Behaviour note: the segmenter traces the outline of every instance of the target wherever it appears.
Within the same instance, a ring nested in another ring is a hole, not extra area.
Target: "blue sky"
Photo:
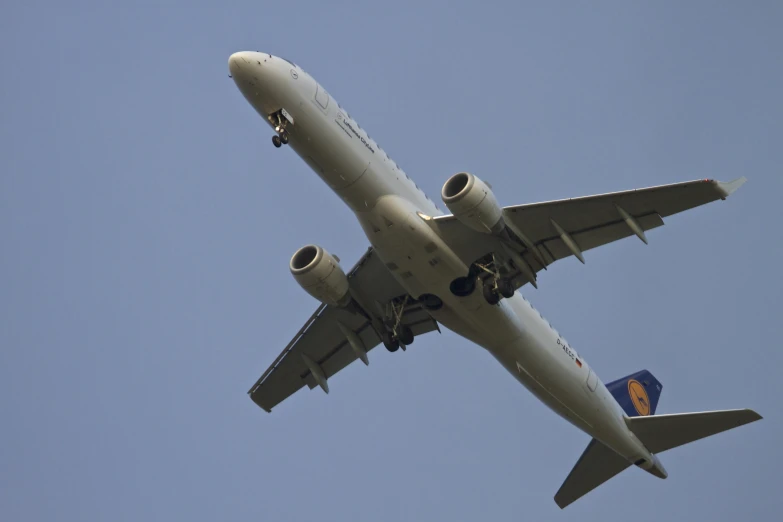
[[[401,2],[336,2],[165,2],[160,4],[10,3],[0,19],[0,331],[0,517],[4,520],[523,520],[601,520],[632,512],[634,520],[780,520],[783,503],[779,490],[783,424],[780,417],[781,350],[783,141],[783,10],[779,2],[592,2]],[[331,394],[302,390],[268,415],[250,402],[246,392],[317,306],[288,274],[287,261],[297,248],[312,241],[339,255],[348,269],[369,244],[351,214],[290,149],[273,149],[269,130],[228,78],[227,57],[237,50],[260,50],[290,58],[311,73],[434,199],[450,174],[466,169],[491,182],[504,206],[703,178],[750,179],[733,197],[671,218],[648,235],[649,247],[632,238],[587,253],[585,267],[572,258],[558,263],[523,293],[592,365],[605,382],[647,367],[664,385],[658,413],[753,407],[764,421],[662,454],[670,476],[664,482],[632,468],[561,512],[551,499],[589,440],[539,403],[483,350],[449,332],[422,337],[406,352],[372,351],[370,367],[352,366],[330,381]]]

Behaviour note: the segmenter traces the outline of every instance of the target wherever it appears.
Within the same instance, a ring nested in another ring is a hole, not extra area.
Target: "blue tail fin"
[[[629,417],[654,415],[662,389],[661,384],[648,370],[642,370],[607,384],[607,388]]]

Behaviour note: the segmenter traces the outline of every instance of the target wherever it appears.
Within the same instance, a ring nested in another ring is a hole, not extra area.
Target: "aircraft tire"
[[[413,343],[415,337],[410,327],[406,325],[402,325],[400,328],[400,332],[398,336],[401,343],[407,346]]]
[[[499,293],[501,294],[503,298],[509,298],[513,296],[515,292],[513,285],[509,279],[503,278],[499,280],[497,285]]]
[[[399,348],[399,343],[395,338],[394,340],[389,332],[385,332],[382,337],[382,341],[386,349],[390,352],[396,352]]]

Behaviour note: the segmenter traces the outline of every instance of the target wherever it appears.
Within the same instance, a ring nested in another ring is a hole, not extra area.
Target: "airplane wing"
[[[368,316],[357,311],[322,304],[309,319],[275,360],[248,392],[253,401],[267,412],[288,397],[306,385],[311,389],[320,385],[328,393],[327,380],[361,356],[366,360],[367,352],[382,342]],[[373,308],[385,308],[391,303],[410,298],[381,261],[371,247],[348,274],[351,293],[358,302],[367,305],[366,309],[372,314],[377,315]],[[426,311],[415,302],[404,307],[402,323],[408,325],[416,336],[438,329],[437,324]],[[357,351],[348,340],[346,331],[354,332],[364,349],[363,353]]]
[[[743,177],[730,182],[721,182],[706,179],[612,193],[507,207],[503,209],[504,220],[514,235],[512,248],[519,255],[513,264],[524,261],[527,266],[518,267],[513,280],[516,288],[530,282],[536,286],[535,274],[557,260],[574,255],[584,263],[583,252],[635,234],[647,243],[644,232],[662,225],[664,217],[720,199],[725,199],[747,180]],[[477,232],[464,225],[453,215],[433,217],[433,226],[464,262],[472,263],[492,253],[504,250],[504,240],[497,236]]]

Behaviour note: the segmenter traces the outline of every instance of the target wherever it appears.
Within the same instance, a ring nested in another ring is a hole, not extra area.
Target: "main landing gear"
[[[501,298],[509,298],[513,296],[515,292],[514,286],[509,279],[500,277],[493,277],[484,280],[482,292],[484,297],[488,304],[493,305],[497,304]]]
[[[513,282],[509,278],[504,276],[498,268],[499,264],[496,261],[494,256],[486,263],[476,262],[470,267],[468,276],[456,278],[450,285],[451,292],[458,297],[466,297],[470,295],[474,292],[478,280],[481,280],[482,286],[482,294],[487,303],[491,305],[495,305],[499,302],[501,298],[509,298],[513,296],[515,292]]]
[[[513,296],[515,292],[514,286],[511,280],[502,274],[501,266],[494,255],[492,255],[491,261],[485,264],[481,263],[477,263],[474,265],[479,271],[484,272],[482,293],[487,303],[491,305],[497,304],[501,298],[509,298]]]
[[[387,329],[382,333],[381,338],[384,345],[389,352],[396,352],[401,346],[404,351],[407,346],[413,343],[414,339],[414,335],[410,327],[402,323],[402,317],[409,298],[407,294],[401,303],[397,304],[393,301],[388,304],[389,308],[387,314]]]
[[[276,112],[268,116],[269,121],[275,125],[275,131],[277,134],[272,137],[272,141],[275,147],[279,148],[283,145],[289,143],[289,134],[286,128],[289,122],[289,121],[284,112],[284,109],[281,109]]]

